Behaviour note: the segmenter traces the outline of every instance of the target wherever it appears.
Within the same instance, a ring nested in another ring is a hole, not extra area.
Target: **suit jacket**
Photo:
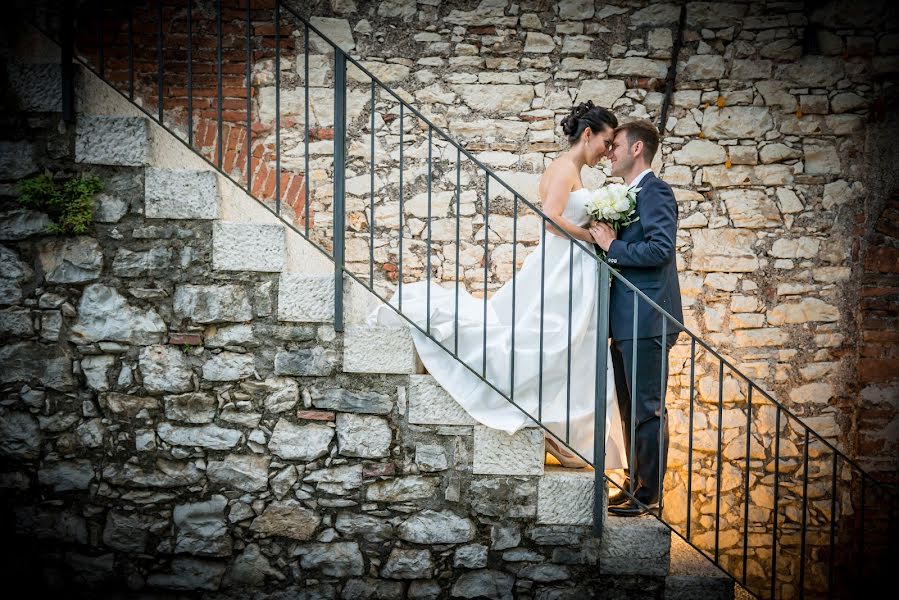
[[[640,219],[620,231],[619,238],[613,241],[607,254],[607,262],[631,283],[683,324],[683,315],[675,257],[678,208],[673,192],[668,184],[650,172],[643,179],[637,196],[636,209]],[[613,278],[610,296],[610,336],[615,340],[633,340],[634,293],[625,285]],[[637,310],[637,338],[660,337],[663,317],[643,300],[639,300]],[[669,320],[666,326],[668,335],[679,333],[679,326]]]

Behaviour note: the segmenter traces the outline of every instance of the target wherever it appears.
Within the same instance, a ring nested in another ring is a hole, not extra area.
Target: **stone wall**
[[[0,530],[4,534],[2,572],[8,584],[80,597],[229,597],[329,599],[475,597],[582,597],[593,589],[663,593],[669,558],[668,530],[650,520],[631,530],[608,526],[602,544],[591,534],[593,474],[543,473],[541,431],[525,429],[527,469],[513,463],[523,458],[489,450],[509,447],[509,436],[459,419],[455,425],[436,424],[428,408],[447,398],[428,376],[347,374],[343,337],[327,321],[330,307],[281,293],[290,274],[216,268],[221,229],[238,225],[216,221],[222,179],[209,172],[174,171],[146,165],[153,130],[144,118],[81,116],[72,128],[51,111],[18,111],[1,105],[0,222]],[[22,209],[16,201],[18,182],[45,169],[66,174],[95,173],[107,186],[96,199],[95,227],[85,236],[58,237],[47,234],[47,215]],[[317,311],[322,322],[298,323],[298,308]],[[40,69],[20,76],[19,82],[46,82]],[[27,97],[40,86],[22,85]]]
[[[896,469],[883,445],[870,456],[862,435],[889,439],[895,406],[857,433],[855,411],[866,384],[857,364],[868,357],[857,345],[856,305],[862,276],[855,253],[860,215],[893,193],[880,184],[896,151],[865,140],[894,130],[890,83],[896,75],[896,14],[882,2],[863,3],[830,2],[808,12],[801,3],[689,3],[677,85],[656,170],[674,187],[680,203],[679,267],[689,327],[845,451],[893,479]],[[323,2],[294,4],[298,11],[528,199],[539,204],[535,188],[542,168],[566,146],[557,123],[573,104],[588,97],[615,110],[619,116],[659,118],[665,76],[673,47],[679,6],[660,2],[601,5],[585,2]],[[389,296],[402,273],[405,282],[427,277],[450,283],[457,279],[476,296],[491,292],[511,277],[514,235],[518,266],[540,239],[540,219],[493,180],[488,204],[486,175],[462,155],[458,199],[455,191],[457,151],[435,132],[429,145],[427,127],[406,110],[403,135],[404,161],[399,169],[399,103],[376,88],[373,159],[369,78],[350,66],[347,258],[350,269]],[[252,2],[251,19],[254,193],[272,201],[275,187],[275,101],[280,103],[281,206],[286,218],[304,228],[308,209],[312,239],[331,248],[333,160],[333,51],[314,34],[309,34],[309,177],[305,133],[305,60],[296,53],[307,45],[304,28],[282,9],[280,85],[275,89],[273,2]],[[240,181],[245,181],[246,5],[223,3],[224,168]],[[195,145],[214,161],[217,147],[214,4],[194,3]],[[186,7],[177,3],[164,8],[165,118],[186,137]],[[152,112],[156,109],[155,7],[146,5],[138,21],[137,96]],[[104,16],[112,31],[105,54],[111,79],[125,85],[123,56],[127,26],[120,12]],[[587,187],[600,186],[609,175],[606,167],[584,173]],[[95,38],[85,34],[82,44],[87,55],[96,56]],[[699,374],[707,386],[714,386],[715,364]],[[429,212],[427,191],[429,146],[433,193]],[[513,232],[512,216],[518,208],[518,230]],[[400,217],[400,172],[404,180]],[[403,222],[401,266],[399,223]]]
[[[890,126],[889,85],[897,69],[895,24],[883,7],[850,8],[835,4],[806,14],[799,3],[690,3],[678,84],[657,171],[676,188],[680,204],[679,269],[688,312],[688,325],[827,439],[891,478],[895,473],[895,392],[890,379],[890,335],[894,284],[879,285],[893,270],[889,209],[875,211],[893,191],[881,185],[892,147],[873,160],[871,139]],[[317,25],[366,61],[365,65],[532,200],[539,171],[564,146],[556,124],[574,101],[588,97],[613,107],[621,117],[658,116],[678,8],[669,4],[483,3],[346,2],[308,7]],[[726,370],[722,388],[723,505],[716,507],[719,382],[718,362],[700,349],[695,381],[694,464],[688,468],[689,345],[674,351],[669,409],[673,436],[666,511],[676,527],[686,526],[688,473],[692,473],[692,525],[701,545],[712,546],[711,530],[719,510],[730,532],[723,542],[725,556],[740,553],[743,532],[738,528],[745,478],[750,478],[752,546],[764,547],[778,518],[787,555],[800,547],[795,530],[802,516],[772,503],[775,410],[756,394],[751,419],[751,475],[744,474],[747,387]],[[407,114],[404,132],[404,275],[407,282],[423,278],[430,233],[432,278],[455,280],[455,218],[458,213],[463,233],[460,278],[473,293],[482,293],[484,261],[485,180],[470,163],[463,167],[461,206],[454,207],[455,153],[437,137],[433,144],[434,220],[426,227],[427,129]],[[399,125],[397,104],[379,92],[376,108],[375,274],[378,288],[389,291],[397,280],[399,204]],[[330,53],[313,39],[309,78],[313,88],[310,185],[316,240],[329,246],[332,134]],[[368,274],[369,123],[367,78],[351,71],[348,254],[354,272]],[[302,32],[286,34],[281,76],[282,158],[287,169],[304,169],[302,65],[289,51],[303,46]],[[507,280],[511,272],[511,198],[490,197],[488,292]],[[265,164],[272,160],[274,91],[271,55],[265,53],[254,67],[254,107]],[[780,460],[781,493],[798,499],[805,441],[796,424],[784,428]],[[867,218],[877,235],[866,241],[867,286],[886,300],[867,302],[865,314],[856,311],[863,274],[854,249],[862,233],[855,224]],[[68,386],[66,354],[32,346],[20,348],[47,358],[35,367],[46,380]],[[829,504],[821,500],[832,472],[825,465],[812,470],[817,503],[809,510],[818,535],[829,527]],[[539,238],[539,220],[521,209],[519,261]],[[76,304],[44,306],[48,334]],[[150,264],[184,254],[178,244],[140,258]],[[750,577],[767,578],[770,555],[754,554]],[[86,374],[122,364],[106,357],[78,366]],[[12,310],[15,334],[42,335],[24,325],[24,311]],[[240,390],[251,398],[221,399],[223,413],[229,402],[265,402],[256,391]],[[865,328],[865,339],[886,339],[885,350],[860,343],[857,331]],[[90,241],[63,254],[97,257]],[[28,255],[10,262],[15,273],[29,274]],[[589,187],[604,182],[608,173],[598,169],[585,179]],[[781,573],[795,574],[796,562],[780,556]],[[315,330],[300,344],[328,346]],[[809,454],[827,463],[827,449],[809,446]],[[250,365],[223,352],[241,364],[227,366],[246,376]],[[140,372],[140,355],[133,350],[129,370]],[[845,489],[839,510],[853,511]],[[804,56],[803,37],[819,42]],[[40,515],[54,524],[68,517]]]

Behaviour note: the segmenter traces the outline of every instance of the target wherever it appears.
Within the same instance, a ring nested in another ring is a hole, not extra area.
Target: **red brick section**
[[[334,421],[336,417],[334,412],[330,411],[310,410],[299,410],[297,413],[297,418],[306,420],[329,421]]]
[[[198,334],[181,333],[177,332],[171,332],[169,336],[169,344],[176,345],[180,345],[203,346],[203,336]]]
[[[873,222],[861,244],[860,255],[862,270],[859,294],[858,323],[859,330],[858,355],[858,386],[861,391],[867,388],[890,390],[899,386],[899,192],[886,202],[882,211],[868,216]],[[859,442],[856,452],[860,460],[893,463],[893,469],[876,474],[880,480],[896,482],[899,478],[895,462],[899,452],[899,440],[886,438],[882,433],[897,416],[896,401],[869,402],[859,398],[855,417]]]
[[[188,39],[192,40],[190,100],[193,125],[193,147],[216,166],[221,158],[221,169],[246,187],[247,181],[247,93],[253,99],[259,82],[252,82],[248,89],[246,77],[247,47],[246,14],[247,0],[222,0],[222,99],[218,98],[218,41],[215,2],[211,0],[193,0],[191,16],[192,32],[188,37],[187,0],[164,0],[162,4],[163,88],[164,123],[177,131],[187,132],[189,93],[188,79]],[[78,18],[77,51],[99,71],[98,32],[103,30],[104,77],[127,95],[130,84],[128,65],[129,44],[127,3],[106,3],[100,28],[96,4],[87,3]],[[154,116],[158,115],[158,10],[156,1],[132,2],[134,85],[134,98]],[[259,199],[274,204],[278,179],[274,144],[261,142],[262,137],[273,139],[274,122],[262,122],[257,114],[251,114],[251,155],[252,193]],[[274,0],[250,0],[251,77],[256,78],[261,61],[272,59],[275,54]],[[292,207],[298,216],[296,225],[302,225],[305,212],[305,180],[303,172],[282,168],[280,176],[280,196],[282,204]],[[294,60],[293,17],[282,11],[280,47],[284,60]],[[221,104],[222,157],[218,156],[217,142],[219,133],[218,112]],[[290,119],[281,119],[282,132],[298,124]],[[327,140],[328,131],[317,131],[316,137]]]

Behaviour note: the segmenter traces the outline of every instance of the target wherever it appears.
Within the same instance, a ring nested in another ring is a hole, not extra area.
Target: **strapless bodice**
[[[590,191],[585,188],[583,188],[570,192],[567,204],[562,214],[565,219],[578,226],[585,226],[590,220],[585,204],[590,200]]]

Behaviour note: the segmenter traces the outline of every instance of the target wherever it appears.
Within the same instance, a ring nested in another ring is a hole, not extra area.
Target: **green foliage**
[[[52,233],[67,234],[82,234],[88,232],[93,221],[93,196],[104,188],[103,182],[98,177],[91,175],[58,180],[50,171],[45,173],[25,181],[20,186],[19,201],[23,206],[49,214],[51,222],[49,229]]]

